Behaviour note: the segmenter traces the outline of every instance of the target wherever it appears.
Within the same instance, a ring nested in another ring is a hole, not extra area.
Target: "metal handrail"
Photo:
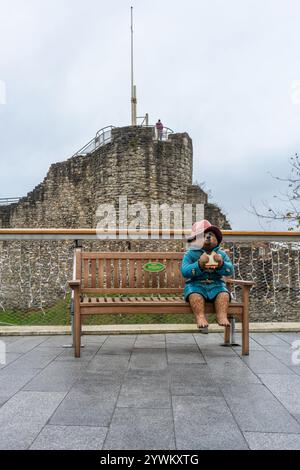
[[[79,150],[74,154],[73,154],[71,158],[75,157],[76,156],[86,156],[91,153],[93,152],[103,145],[108,144],[111,140],[111,131],[115,126],[110,125],[105,127],[98,130],[95,137],[93,138]]]
[[[110,231],[106,229],[86,228],[69,229],[63,228],[0,228],[0,240],[19,239],[97,239],[101,233],[106,234],[110,232],[117,235],[122,235],[147,234],[152,233],[158,235],[159,238],[169,234],[171,238],[177,235],[190,235],[190,230],[184,229],[180,230],[172,229],[168,230],[160,229],[156,230],[146,229],[139,230],[131,229],[117,229]],[[222,230],[224,242],[259,241],[272,241],[300,242],[300,232],[288,231],[248,231]]]
[[[79,150],[73,154],[71,158],[78,156],[86,156],[93,152],[103,145],[107,144],[107,143],[111,142],[112,137],[111,136],[111,131],[115,126],[110,125],[100,129],[96,132],[96,136],[93,138]],[[170,134],[174,133],[174,131],[168,127],[164,126],[161,140],[167,141]],[[148,120],[148,116],[146,115],[143,122],[140,125],[142,127],[147,127],[154,128],[156,131],[155,125],[147,125],[149,124],[144,125],[143,123]],[[157,139],[159,138],[155,133]]]
[[[107,132],[107,131],[104,130],[109,129],[110,131],[114,128],[116,127],[111,125],[110,125],[108,126],[107,126],[97,131],[96,136],[96,138],[103,134]]]
[[[148,126],[149,118],[149,116],[147,112],[144,116],[137,116],[136,119],[142,119],[142,121],[139,125],[138,123],[139,126],[144,126],[144,127]]]
[[[164,126],[163,129],[162,140],[168,140],[169,135],[174,133],[174,131],[173,130],[169,128]]]
[[[172,129],[165,126],[163,126],[162,140],[164,141],[168,140],[169,135],[174,133],[174,131]],[[142,127],[146,127],[153,128],[155,132],[155,135],[156,139],[158,138],[156,130],[156,128],[155,124],[153,125],[141,125]]]
[[[21,198],[22,197],[9,197],[7,198],[0,198],[0,206],[4,205],[8,205],[13,203],[17,203]]]

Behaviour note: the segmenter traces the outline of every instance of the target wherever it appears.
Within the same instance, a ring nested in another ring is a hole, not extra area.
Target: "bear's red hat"
[[[211,231],[216,237],[219,245],[221,243],[222,239],[222,234],[221,230],[217,227],[211,224],[208,220],[204,219],[203,220],[196,222],[193,224],[191,234],[187,237],[187,241],[191,241],[195,239],[196,237],[209,231]]]

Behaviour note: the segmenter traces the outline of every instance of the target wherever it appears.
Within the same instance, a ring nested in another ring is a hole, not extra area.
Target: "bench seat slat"
[[[167,314],[171,313],[176,314],[192,313],[189,304],[185,303],[177,303],[173,302],[169,303],[165,302],[160,304],[155,302],[130,302],[114,303],[113,302],[104,304],[82,303],[80,305],[82,315],[95,313],[104,314],[109,313],[144,314],[148,313]],[[231,305],[227,314],[239,317],[240,318],[242,316],[243,306],[241,305]],[[213,304],[206,304],[206,313],[215,313]]]
[[[110,304],[114,303],[118,306],[128,304],[132,305],[133,304],[147,304],[151,305],[155,304],[156,307],[159,304],[164,305],[168,304],[173,305],[189,305],[184,299],[168,297],[159,298],[145,297],[125,297],[121,299],[119,298],[105,297],[103,298],[99,298],[101,303],[106,304]],[[97,297],[84,297],[83,302],[80,302],[80,305],[86,305],[97,301]],[[243,303],[239,302],[231,302],[228,308],[234,308],[243,306]],[[214,308],[212,303],[207,303],[208,309],[210,305]]]

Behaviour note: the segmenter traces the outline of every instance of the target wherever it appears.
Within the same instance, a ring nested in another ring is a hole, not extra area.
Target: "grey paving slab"
[[[113,354],[118,355],[122,355],[127,354],[132,352],[132,346],[128,346],[124,345],[125,346],[112,347],[114,346],[106,346],[108,347],[101,346],[97,353],[97,355],[104,355],[106,354],[111,355]]]
[[[77,381],[60,405],[50,420],[50,424],[65,425],[81,425],[102,426],[106,427],[110,424],[113,412],[114,411],[124,375],[118,371],[102,371],[96,374],[86,372],[85,376]]]
[[[143,336],[143,334],[139,335],[135,334],[109,334],[111,335],[107,335],[107,341],[110,342],[116,342],[119,344],[131,342],[133,345],[139,336]]]
[[[293,362],[293,349],[292,349],[290,344],[286,343],[285,346],[266,346],[266,350],[278,359],[284,364],[289,367],[294,365]],[[300,353],[299,356],[300,358]]]
[[[176,445],[178,449],[204,450],[247,449],[248,447],[245,440],[234,419],[224,399],[219,397],[173,396],[173,406],[175,427]]]
[[[209,347],[201,347],[201,351],[205,360],[221,358],[221,359],[228,358],[234,358],[238,357],[238,355],[234,347],[222,347],[220,344],[219,346]]]
[[[263,433],[249,432],[245,432],[244,436],[251,450],[300,450],[300,434],[292,434],[270,433]]]
[[[290,368],[295,374],[300,375],[300,364],[292,366],[290,366]]]
[[[252,351],[250,355],[242,357],[243,361],[247,364],[250,369],[257,374],[281,374],[285,375],[290,374],[294,374],[292,370],[285,365],[278,359],[272,355],[272,354],[265,350],[266,351]]]
[[[70,335],[52,335],[54,336],[49,336],[47,339],[36,346],[39,349],[44,349],[62,348],[63,345],[67,344],[72,343],[72,336]]]
[[[10,343],[14,342],[23,338],[23,337],[18,336],[14,336],[0,335],[0,340],[6,342],[7,344]]]
[[[228,405],[232,412],[238,424],[242,431],[273,432],[276,428],[276,432],[291,432],[300,433],[300,425],[274,396],[264,385],[256,384],[249,384],[245,385],[238,385],[230,386],[226,385],[221,387]]]
[[[171,393],[173,395],[187,395],[210,396],[222,396],[219,386],[216,383],[213,378],[210,370],[207,365],[189,364],[185,364],[183,368],[181,364],[171,364],[169,367],[169,373]]]
[[[263,351],[265,349],[264,346],[263,346],[256,341],[250,336],[249,341],[249,346],[250,352],[254,351],[255,350],[259,350]],[[241,355],[242,347],[242,338],[240,333],[236,333],[235,338],[235,342],[240,346],[234,347],[234,349],[239,355]]]
[[[24,390],[41,391],[55,391],[59,392],[68,391],[74,383],[80,376],[85,366],[81,363],[71,363],[66,366],[63,362],[56,361],[45,368],[32,379],[24,388]]]
[[[111,335],[107,337],[107,338],[103,343],[103,347],[107,347],[111,346],[115,347],[119,347],[123,348],[125,346],[131,346],[133,347],[138,336],[134,335]]]
[[[194,336],[195,340],[201,351],[204,357],[208,356],[215,357],[228,357],[226,356],[236,357],[237,354],[234,348],[230,347],[223,347],[222,345],[224,342],[223,335],[216,333],[210,333],[212,334],[205,335],[199,334]]]
[[[214,333],[202,334],[198,332],[193,334],[194,340],[199,344],[201,348],[204,347],[208,347],[219,346],[223,341],[223,335],[216,333]]]
[[[11,393],[6,393],[2,391],[0,391],[0,408],[17,392]]]
[[[91,344],[85,344],[81,349],[81,354],[80,358],[75,358],[74,355],[74,349],[72,348],[61,348],[61,349],[58,355],[56,356],[55,361],[59,361],[57,362],[63,361],[72,362],[76,364],[78,364],[84,362],[89,362],[97,353],[100,347],[93,343],[89,343]]]
[[[34,392],[26,392],[20,391],[0,408],[0,449],[27,449],[31,444],[48,420],[63,398],[64,393]]]
[[[167,366],[167,358],[166,354],[165,349],[151,349],[151,350],[143,348],[138,348],[133,351],[131,355],[129,365],[130,369],[154,369],[152,370],[165,369]]]
[[[280,336],[272,333],[251,333],[249,336],[259,344],[263,346],[284,346],[285,342]]]
[[[119,407],[148,408],[154,407],[161,408],[171,408],[171,401],[167,369],[161,371],[145,370],[131,370],[127,373],[122,386],[118,400],[117,405]]]
[[[147,341],[152,342],[166,342],[165,334],[161,333],[156,333],[158,334],[141,334],[136,336],[136,341],[135,343]]]
[[[167,333],[165,336],[167,345],[170,343],[174,343],[178,345],[181,344],[187,345],[191,344],[195,344],[195,340],[192,333]]]
[[[300,376],[295,374],[291,375],[286,375],[264,374],[259,377],[266,386],[276,397],[291,414],[292,414],[300,421]]]
[[[282,340],[290,344],[291,344],[295,341],[300,341],[300,332],[281,332],[279,333],[275,333],[273,334]]]
[[[104,442],[108,429],[104,427],[84,426],[64,426],[46,425],[30,447],[31,450],[101,450]]]
[[[41,369],[45,367],[53,361],[61,352],[57,350],[42,350],[38,351],[35,347],[34,349],[22,355],[14,362],[14,366],[31,368],[36,369]]]
[[[82,335],[81,342],[82,340],[82,344],[89,346],[90,345],[94,345],[99,348],[107,341],[108,337],[108,335],[96,335],[92,334],[90,335]]]
[[[31,380],[37,375],[39,369],[34,369],[26,367],[21,366],[17,367],[14,362],[5,368],[0,370],[0,405],[4,403],[15,394]]]
[[[90,360],[93,355],[96,354],[103,344],[107,339],[107,336],[97,335],[84,335],[81,339],[81,355],[80,360]],[[74,350],[72,346],[72,336],[66,336],[58,342],[52,346],[51,342],[47,341],[38,347],[51,349],[54,347],[60,349],[61,353],[56,360],[68,360],[72,358],[78,361],[78,358],[74,358]]]
[[[97,354],[125,354],[133,350],[136,339],[135,335],[128,335],[123,336],[117,335],[115,336],[109,336],[105,342],[101,346]]]
[[[163,350],[166,346],[166,342],[165,335],[163,334],[151,334],[147,335],[139,335],[136,340],[134,346],[135,350],[137,348],[151,348],[157,349],[162,348]]]
[[[110,424],[113,412],[115,408],[118,395],[118,392],[109,392],[104,390],[98,393],[94,393],[77,389],[74,389],[69,393],[50,420],[50,424],[65,425],[106,426]]]
[[[167,346],[167,358],[168,364],[192,364],[190,363],[199,364],[205,364],[206,362],[197,344],[188,344],[186,345],[170,343]]]
[[[108,450],[118,449],[119,450],[135,450],[149,449],[162,450],[175,449],[174,430],[172,412],[170,409],[158,409],[160,408],[146,409],[117,408],[114,414],[113,419],[106,438],[103,449]]]
[[[23,355],[20,353],[6,353],[5,356],[5,363],[1,364],[0,365],[0,370],[3,369],[20,357]]]
[[[121,370],[126,371],[129,367],[130,353],[122,355],[98,355],[89,362],[87,366],[87,371],[92,372],[97,372],[103,370],[103,369],[108,370]]]
[[[241,359],[242,358],[236,356],[229,357],[219,357],[205,356],[208,365],[212,375],[214,381],[218,384],[241,384],[256,383],[260,383],[260,379],[253,372]]]
[[[21,353],[25,353],[40,345],[49,338],[46,336],[27,336],[25,337],[21,337],[16,341],[9,343],[8,342],[7,349],[6,347],[7,352]]]

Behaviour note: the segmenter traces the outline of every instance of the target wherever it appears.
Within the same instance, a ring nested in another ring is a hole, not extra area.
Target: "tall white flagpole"
[[[134,85],[133,78],[133,7],[131,7],[131,122],[132,126],[136,126],[136,106],[137,102],[136,95],[136,86]]]

